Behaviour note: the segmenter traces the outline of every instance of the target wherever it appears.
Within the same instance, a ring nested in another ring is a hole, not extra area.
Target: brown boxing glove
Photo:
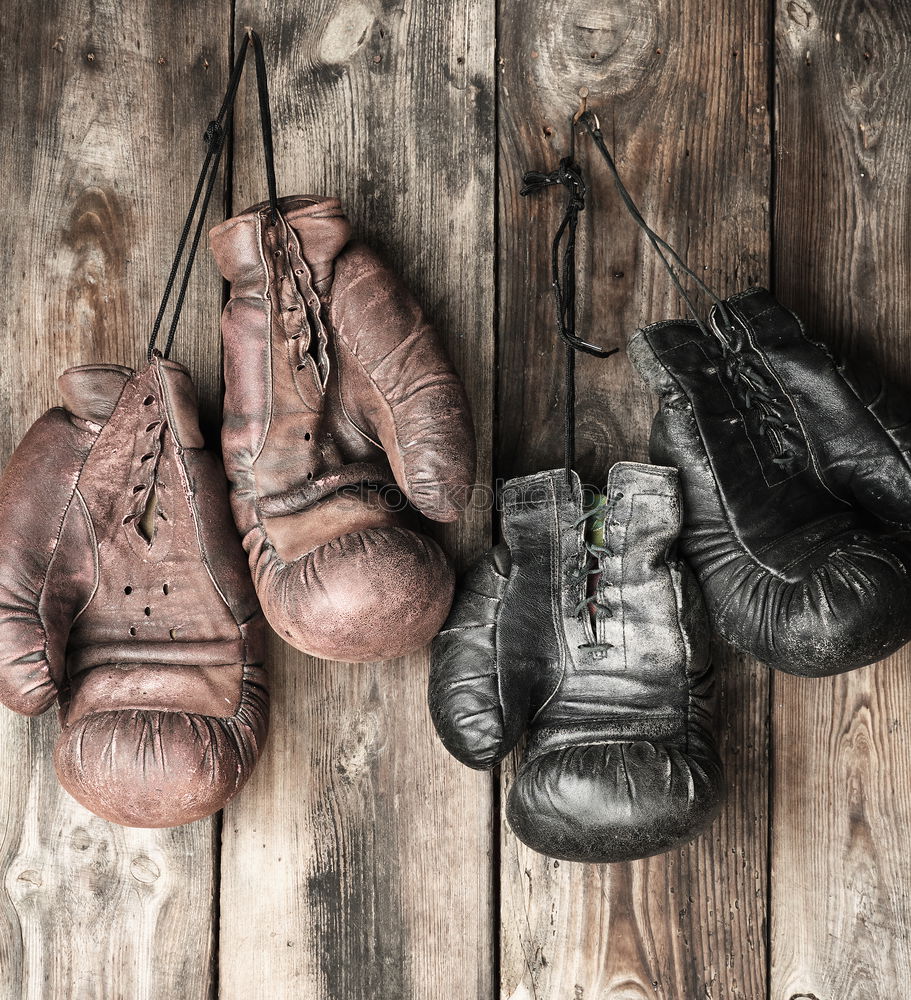
[[[202,818],[221,808],[246,782],[266,737],[269,693],[263,664],[263,624],[228,507],[224,477],[218,462],[203,449],[192,382],[182,366],[157,357],[141,374],[119,366],[91,365],[68,370],[58,380],[66,408],[51,409],[34,424],[17,449],[0,479],[0,701],[14,710],[35,716],[59,700],[62,729],[53,757],[61,785],[98,816],[129,826],[167,827]]]
[[[435,541],[411,528],[405,504],[390,502],[388,488],[395,485],[419,513],[438,521],[453,521],[467,502],[475,471],[475,439],[464,389],[437,336],[404,284],[367,247],[349,242],[350,228],[337,199],[302,196],[281,199],[276,219],[267,205],[256,206],[210,231],[210,242],[222,274],[231,284],[231,298],[222,315],[226,384],[222,446],[234,510],[265,616],[283,639],[311,655],[346,661],[378,660],[400,655],[428,643],[445,619],[452,599],[454,573]]]

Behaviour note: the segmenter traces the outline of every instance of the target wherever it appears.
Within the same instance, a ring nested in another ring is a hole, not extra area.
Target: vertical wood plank
[[[222,0],[205,0],[190,7],[171,2],[45,2],[39,8],[23,0],[0,7],[0,35],[8,41],[0,67],[2,212],[0,288],[8,317],[0,333],[0,461],[4,462],[28,427],[48,406],[59,404],[55,378],[68,365],[98,360],[138,366],[201,159],[200,134],[225,85],[229,8]],[[53,713],[31,722],[0,709],[0,872],[0,998],[205,998],[210,994],[215,870],[214,820],[166,831],[127,830],[95,818],[59,789],[50,756],[59,727]],[[220,287],[214,273],[197,275],[185,307],[182,337],[174,356],[188,362],[211,414],[218,390],[217,327]]]
[[[911,10],[901,3],[777,2],[777,187],[775,229],[777,292],[821,338],[845,354],[860,353],[875,358],[898,384],[911,385],[911,101],[911,67],[907,55]],[[811,681],[776,674],[774,685],[772,996],[879,1000],[906,995],[911,956],[911,858],[906,850],[911,817],[911,656],[907,648],[883,663],[836,678]]]
[[[562,463],[561,354],[554,337],[548,247],[563,208],[558,194],[526,200],[518,195],[523,169],[554,166],[568,144],[568,116],[577,108],[579,87],[586,87],[626,180],[649,220],[723,294],[767,279],[769,254],[768,13],[764,3],[719,6],[700,0],[678,3],[532,0],[521,13],[500,0],[499,424],[496,472],[502,479]],[[717,652],[721,749],[730,784],[727,807],[710,831],[688,848],[647,862],[588,867],[535,856],[505,830],[502,843],[502,962],[500,994],[508,1000],[686,998],[758,1000],[766,996],[767,784],[768,671],[720,648]],[[580,329],[586,340],[622,347],[637,326],[683,313],[668,280],[621,208],[605,169],[582,138],[577,149],[589,176],[588,231],[578,255],[582,272]],[[623,355],[605,362],[584,357],[578,364],[578,469],[590,483],[603,484],[612,461],[646,459],[652,403]],[[504,796],[515,768],[503,768]]]
[[[404,1000],[440,996],[460,1000],[491,996],[493,975],[491,779],[462,768],[438,745],[426,708],[427,655],[370,665],[331,664],[306,658],[273,637],[269,655],[274,677],[273,726],[269,747],[243,797],[225,813],[222,854],[220,992],[225,999],[294,995],[323,1000]],[[493,352],[493,14],[490,0],[417,4],[361,0],[243,1],[236,10],[238,30],[249,23],[262,33],[270,72],[280,194],[320,192],[340,195],[356,230],[404,274],[442,333],[469,390],[479,439],[481,483],[489,480]],[[255,99],[248,79],[237,120],[235,211],[265,197]],[[490,512],[480,502],[458,525],[443,532],[444,543],[462,565],[489,545]]]

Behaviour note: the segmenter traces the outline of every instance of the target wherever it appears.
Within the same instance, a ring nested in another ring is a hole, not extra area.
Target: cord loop
[[[278,214],[271,120],[266,70],[261,41],[253,28],[247,28],[233,68],[225,95],[216,118],[210,121],[203,136],[206,147],[206,153],[187,217],[183,226],[160,305],[153,324],[147,350],[148,361],[156,355],[169,358],[187,291],[192,270],[218,174],[218,169],[248,48],[252,42],[254,50],[260,117],[271,219],[273,225],[277,220]],[[158,352],[157,341],[165,313],[198,210],[198,215],[163,351]]]

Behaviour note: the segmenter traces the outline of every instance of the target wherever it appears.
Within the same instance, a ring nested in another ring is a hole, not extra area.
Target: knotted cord
[[[551,255],[552,286],[554,294],[557,333],[564,345],[564,462],[568,482],[575,459],[575,351],[581,351],[600,358],[606,358],[617,352],[617,348],[603,349],[579,337],[576,332],[576,274],[575,257],[576,239],[579,217],[585,206],[586,186],[580,167],[575,163],[571,141],[570,154],[561,159],[557,169],[549,173],[530,171],[523,176],[522,196],[529,195],[553,186],[562,186],[567,193],[563,217],[552,240]],[[573,120],[570,135],[574,135]]]

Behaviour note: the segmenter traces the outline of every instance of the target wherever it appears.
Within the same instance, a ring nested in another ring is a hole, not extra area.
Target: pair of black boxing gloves
[[[627,346],[631,362],[661,402],[651,431],[651,465],[614,464],[604,490],[586,496],[576,476],[560,470],[509,482],[502,495],[502,542],[470,571],[434,649],[429,702],[440,737],[453,754],[472,767],[491,767],[528,735],[525,753],[508,795],[507,817],[519,838],[543,853],[568,860],[606,862],[650,856],[679,846],[709,825],[723,802],[724,776],[712,734],[710,631],[772,667],[812,678],[845,672],[884,658],[911,639],[911,408],[907,395],[882,380],[873,367],[842,364],[807,335],[799,319],[764,289],[753,288],[716,305],[707,320],[660,322],[639,331]]]
[[[652,856],[682,845],[710,824],[724,800],[723,771],[713,736],[713,682],[709,648],[711,631],[771,667],[815,678],[849,671],[887,657],[911,638],[911,403],[870,366],[842,364],[807,334],[800,320],[763,288],[751,288],[722,301],[646,222],[620,176],[594,114],[583,110],[570,125],[586,130],[609,170],[622,204],[651,245],[688,308],[691,319],[655,323],[635,333],[627,348],[632,364],[660,401],[649,440],[652,465],[618,462],[608,471],[605,486],[585,491],[573,468],[573,349],[606,358],[611,353],[575,334],[575,232],[586,194],[585,178],[571,156],[550,173],[526,173],[523,195],[555,186],[565,191],[565,212],[552,245],[552,273],[559,335],[566,345],[566,469],[510,481],[502,493],[502,541],[469,572],[433,650],[429,698],[435,726],[448,750],[471,767],[492,767],[528,736],[523,757],[508,793],[506,815],[517,836],[535,850],[567,861],[612,862]],[[683,273],[715,303],[705,319],[680,281]]]

